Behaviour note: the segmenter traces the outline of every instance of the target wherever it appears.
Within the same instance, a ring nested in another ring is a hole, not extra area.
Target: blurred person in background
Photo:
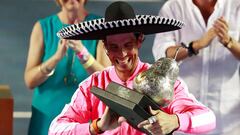
[[[173,57],[177,48],[182,47],[185,49],[180,49],[177,60],[181,62],[180,69],[180,75],[186,82],[189,87],[189,91],[195,95],[201,102],[211,108],[215,113],[217,117],[217,127],[215,131],[210,134],[225,135],[234,135],[239,134],[240,130],[240,70],[240,46],[239,42],[240,36],[240,1],[236,0],[168,0],[160,10],[159,15],[165,17],[178,19],[184,21],[185,25],[182,30],[165,33],[160,33],[156,35],[153,48],[152,49],[156,61],[161,57]]]
[[[61,111],[64,105],[69,102],[79,83],[95,71],[101,70],[105,67],[110,65],[110,62],[103,48],[103,42],[96,40],[84,40],[80,41],[68,40],[59,40],[56,34],[60,29],[73,23],[86,21],[99,18],[97,15],[89,13],[85,8],[86,0],[55,0],[61,9],[58,13],[37,21],[34,26],[31,34],[29,52],[25,72],[25,83],[29,89],[33,89],[32,110],[32,116],[30,122],[28,135],[44,135],[48,134],[48,129],[51,122]]]

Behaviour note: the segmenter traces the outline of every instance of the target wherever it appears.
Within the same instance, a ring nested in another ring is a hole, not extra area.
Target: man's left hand
[[[219,37],[219,41],[224,45],[226,46],[229,42],[230,41],[230,37],[228,33],[229,29],[228,23],[226,21],[223,17],[221,17],[215,21],[213,26],[214,26],[216,32],[218,37]]]
[[[138,124],[138,128],[144,128],[149,131],[152,135],[162,135],[170,133],[174,130],[178,128],[179,126],[177,115],[171,115],[164,112],[160,110],[153,110],[150,106],[150,113],[156,118],[156,122],[152,123],[152,122],[148,120],[142,121],[142,122]]]

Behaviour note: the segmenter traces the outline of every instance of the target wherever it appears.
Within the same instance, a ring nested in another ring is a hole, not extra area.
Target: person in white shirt
[[[177,59],[180,63],[180,75],[186,82],[189,87],[189,91],[195,95],[201,102],[211,108],[215,113],[217,117],[217,129],[211,134],[230,134],[232,135],[239,134],[240,130],[240,60],[240,42],[239,44],[240,36],[240,0],[168,0],[160,10],[159,15],[164,17],[173,18],[184,21],[185,25],[181,30],[164,33],[160,33],[156,35],[152,49],[155,60],[159,59],[161,57],[173,57],[177,48],[181,47]]]

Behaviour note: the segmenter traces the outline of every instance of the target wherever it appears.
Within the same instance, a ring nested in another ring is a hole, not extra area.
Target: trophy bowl
[[[174,59],[168,58],[160,58],[147,70],[140,73],[134,78],[133,84],[133,88],[137,91],[146,95],[156,102],[160,107],[165,107],[172,101],[174,93],[174,85],[179,73],[179,68],[178,64]]]

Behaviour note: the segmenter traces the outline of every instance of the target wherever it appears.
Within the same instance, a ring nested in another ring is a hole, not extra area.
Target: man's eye
[[[132,44],[134,43],[129,43],[125,45],[125,48],[130,49],[132,49],[134,45]]]
[[[111,47],[111,49],[118,49],[118,47]]]
[[[116,46],[112,46],[108,49],[115,51],[113,50],[118,50],[118,47]]]

